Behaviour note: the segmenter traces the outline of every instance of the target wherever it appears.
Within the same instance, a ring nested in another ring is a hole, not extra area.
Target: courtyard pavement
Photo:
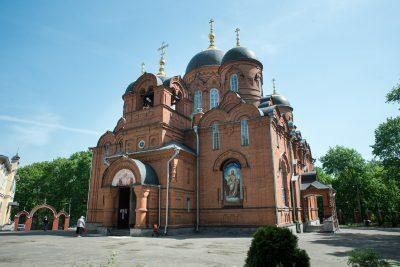
[[[108,258],[113,252],[117,252],[116,259],[118,266],[133,266],[138,263],[147,266],[243,266],[251,240],[250,236],[236,236],[197,234],[182,236],[173,236],[156,238],[146,237],[106,237],[93,234],[80,238],[74,237],[74,232],[52,232],[32,231],[28,233],[18,232],[0,232],[0,266],[86,266],[90,264],[97,266],[106,263]],[[305,233],[299,235],[299,244],[301,248],[305,249],[311,258],[311,266],[346,266],[346,252],[354,248],[373,248],[386,258],[391,260],[400,261],[400,231],[370,229],[366,230],[348,229],[342,229],[337,234]]]

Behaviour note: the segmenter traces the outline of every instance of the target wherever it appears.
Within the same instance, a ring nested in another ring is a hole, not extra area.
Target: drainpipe
[[[275,225],[278,225],[278,210],[276,193],[276,177],[275,164],[274,151],[272,139],[272,133],[273,129],[272,124],[273,118],[273,114],[269,116],[270,134],[270,143],[271,151],[272,167],[273,171],[274,187],[274,196],[275,206],[274,204],[275,214],[274,219]]]
[[[298,193],[293,189],[296,188],[292,185],[296,182],[291,180],[290,178],[290,182],[292,194],[292,200],[293,216],[293,220],[298,222],[297,214],[296,210],[297,211],[296,205],[297,205],[295,197],[295,195]],[[289,142],[290,148],[291,160],[290,165],[290,169],[293,177],[295,171],[293,167],[294,154],[293,151],[292,137],[291,136]]]
[[[196,232],[200,231],[199,230],[199,143],[198,126],[196,125],[192,127],[196,135]]]
[[[158,229],[161,225],[160,226],[161,222],[161,185],[158,185],[159,192],[157,193],[159,193],[158,196]]]
[[[181,149],[175,148],[175,151],[171,158],[167,161],[167,178],[166,195],[166,221],[164,231],[164,235],[168,234],[167,233],[168,224],[169,204],[169,196],[170,178],[170,162],[179,154],[180,150]]]

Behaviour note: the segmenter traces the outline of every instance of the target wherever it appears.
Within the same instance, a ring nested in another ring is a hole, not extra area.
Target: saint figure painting
[[[241,190],[242,184],[242,180],[240,166],[238,163],[230,163],[225,166],[224,171],[224,177],[223,181],[224,189],[224,197],[225,201],[235,203],[239,202],[241,198],[242,194]]]

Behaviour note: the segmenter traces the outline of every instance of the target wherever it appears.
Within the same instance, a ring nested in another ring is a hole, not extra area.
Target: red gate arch
[[[60,221],[61,216],[64,216],[64,221],[62,226],[62,230],[68,230],[70,218],[70,214],[69,216],[65,211],[61,211],[56,215],[57,219],[57,225]],[[58,224],[57,227],[58,229]]]
[[[25,210],[18,212],[14,217],[14,230],[17,231],[18,231],[19,220],[20,220],[21,215],[25,215],[26,217],[26,219],[24,223],[24,227],[26,230],[26,225],[28,221],[29,213],[26,211]]]
[[[53,206],[46,204],[36,205],[29,214],[27,211],[22,211],[17,214],[14,218],[14,230],[17,231],[18,229],[19,217],[23,214],[27,216],[27,219],[25,223],[25,231],[30,231],[31,229],[33,217],[36,211],[43,208],[48,209],[53,212],[53,221],[52,230],[58,230],[59,219],[61,215],[65,217],[62,227],[63,230],[67,230],[69,226],[70,215],[63,211],[60,211],[58,214]]]

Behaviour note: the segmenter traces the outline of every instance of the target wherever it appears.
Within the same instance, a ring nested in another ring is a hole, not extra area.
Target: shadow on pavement
[[[38,230],[32,230],[27,232],[21,231],[14,231],[0,232],[0,237],[3,236],[52,236],[71,237],[76,237],[76,234],[74,230],[62,231],[54,231],[50,230],[46,231]],[[99,234],[86,234],[88,235],[84,235],[84,237],[95,237],[102,236]]]
[[[329,246],[348,247],[349,251],[353,249],[360,248],[371,248],[380,254],[385,259],[400,261],[400,255],[399,251],[400,243],[400,235],[390,235],[374,234],[352,233],[346,233],[342,232],[334,235],[330,234],[318,234],[319,238],[315,240],[311,241],[312,243],[329,245]],[[331,254],[339,257],[345,257],[347,253],[343,252],[338,252]]]

